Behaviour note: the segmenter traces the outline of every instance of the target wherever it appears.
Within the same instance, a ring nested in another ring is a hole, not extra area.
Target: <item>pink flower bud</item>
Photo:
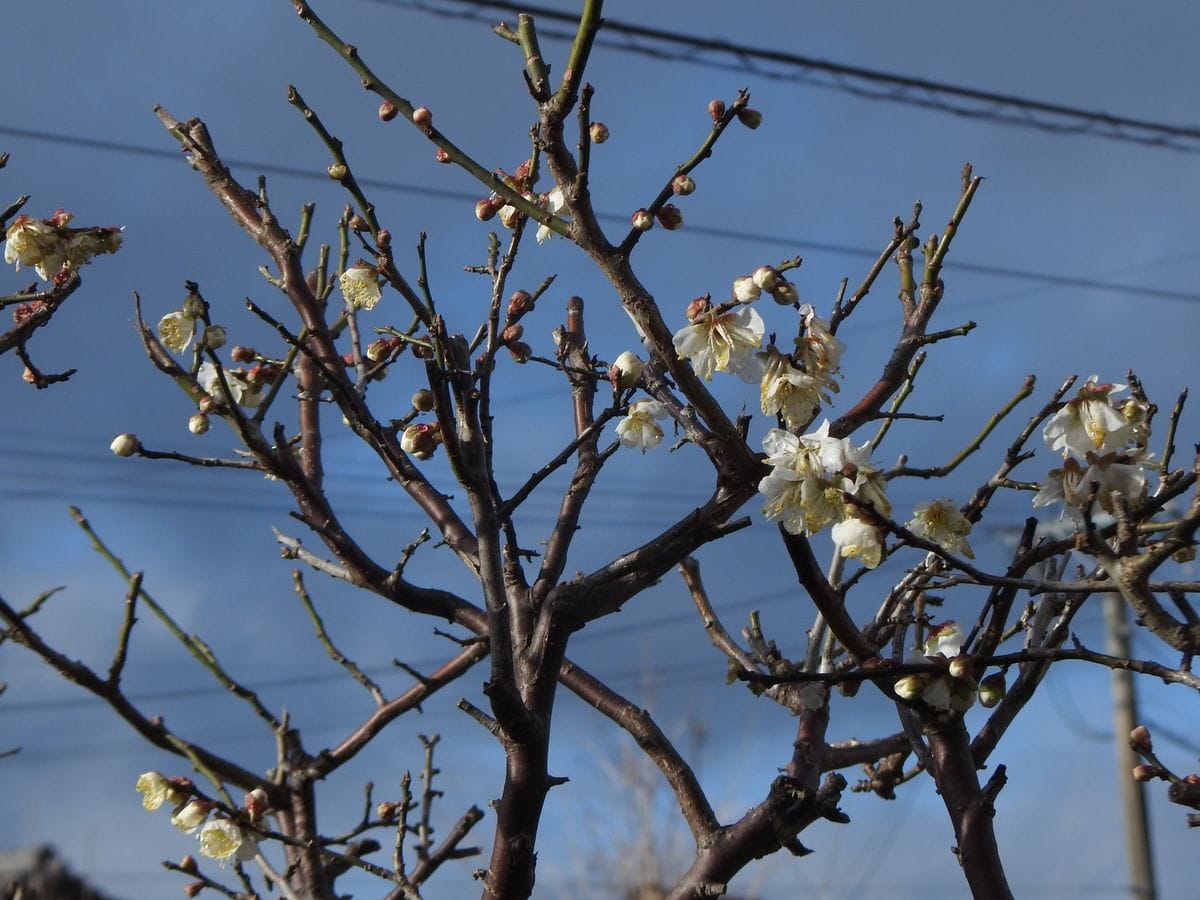
[[[348,226],[354,233],[360,233],[368,230],[369,226],[365,219],[357,213],[354,213],[348,221]]]
[[[685,310],[685,315],[688,321],[694,322],[709,311],[711,308],[711,300],[709,295],[705,295],[691,300]]]
[[[110,444],[111,451],[116,455],[120,457],[132,457],[140,448],[140,442],[136,435],[128,433],[117,435]]]
[[[664,229],[671,230],[676,230],[682,226],[683,222],[682,214],[678,207],[673,204],[664,204],[657,213],[657,219]]]
[[[327,174],[331,179],[339,182],[345,179],[349,172],[347,166],[341,163],[333,163],[327,169]]]
[[[1135,750],[1142,753],[1147,753],[1152,752],[1153,748],[1151,734],[1148,728],[1143,725],[1137,725],[1130,733],[1129,738],[1130,746]]]
[[[411,400],[413,408],[420,412],[428,412],[434,409],[435,399],[433,392],[427,389],[418,389],[412,396]]]
[[[534,308],[535,301],[532,295],[528,292],[524,290],[517,290],[510,297],[506,311],[507,321],[514,322],[526,314]]]
[[[498,201],[495,197],[478,201],[475,207],[475,216],[481,221],[488,221],[492,219],[503,205],[503,201]]]
[[[506,344],[511,344],[512,342],[519,341],[523,335],[524,329],[522,325],[518,324],[512,324],[504,328],[501,337],[501,341]]]
[[[267,795],[264,789],[260,787],[246,793],[244,800],[244,807],[252,822],[259,822],[269,807],[269,803]]]
[[[184,856],[178,865],[180,870],[185,873],[194,875],[198,873],[198,867],[196,859],[190,854]]]
[[[632,224],[635,229],[641,231],[646,231],[653,227],[654,220],[646,208],[640,208],[632,214],[631,219]]]
[[[726,110],[726,106],[723,100],[719,99],[713,99],[708,106],[708,110],[714,123],[719,123],[724,118]]]
[[[1162,769],[1158,766],[1147,764],[1140,764],[1133,767],[1131,774],[1134,780],[1138,782],[1145,783],[1162,776]]]
[[[762,114],[758,111],[747,107],[739,110],[737,116],[740,122],[748,128],[752,130],[757,129],[761,124],[763,119]]]
[[[521,341],[513,341],[506,345],[514,361],[520,364],[526,363],[532,354],[532,349],[529,344]]]
[[[592,122],[589,128],[589,135],[593,144],[601,144],[608,140],[610,135],[607,126],[600,122]]]
[[[692,194],[695,190],[695,182],[689,175],[681,174],[672,179],[671,186],[672,190],[676,195],[685,196]]]
[[[398,110],[395,104],[389,100],[385,100],[381,102],[378,111],[378,116],[381,121],[386,122],[393,120],[396,117]]]
[[[412,119],[413,123],[427,132],[431,129],[432,123],[432,113],[425,105],[415,108],[412,114]]]
[[[441,164],[448,164],[452,162],[451,154],[443,148],[438,148],[435,157],[436,161]]]
[[[35,384],[37,381],[37,377],[33,370],[30,367],[26,366],[23,371],[22,376],[23,381],[28,384]]]
[[[256,357],[256,351],[252,348],[238,345],[233,347],[230,353],[231,359],[236,362],[243,363],[250,363],[254,361]]]
[[[383,822],[390,822],[394,820],[400,805],[392,801],[386,801],[378,804],[376,808],[376,814]]]
[[[206,886],[204,882],[200,881],[196,881],[188,884],[184,888],[185,897],[190,898],[195,898],[204,890]]]
[[[381,228],[377,233],[376,238],[378,247],[382,249],[390,246],[391,238],[390,230]]]

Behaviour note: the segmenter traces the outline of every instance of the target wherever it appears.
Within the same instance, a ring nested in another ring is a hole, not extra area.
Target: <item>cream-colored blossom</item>
[[[244,862],[254,858],[257,852],[257,841],[252,835],[229,819],[216,818],[206,823],[199,836],[199,847],[201,854],[223,862],[228,861]]]
[[[1114,495],[1119,494],[1132,504],[1138,502],[1145,497],[1147,484],[1145,467],[1149,464],[1151,454],[1143,451],[1130,454],[1108,454],[1100,456],[1090,452],[1085,455],[1086,467],[1073,457],[1065,459],[1061,468],[1051,470],[1032,502],[1034,507],[1046,506],[1059,501],[1064,503],[1065,512],[1078,520],[1095,484],[1096,501],[1105,512],[1115,512]]]
[[[248,408],[257,407],[261,401],[264,383],[260,381],[251,383],[244,371],[226,368],[224,372],[232,402]],[[201,365],[197,373],[197,380],[206,393],[216,398],[224,398],[217,370],[211,361],[206,360]]]
[[[925,657],[936,657],[940,656],[949,659],[956,657],[961,653],[966,636],[956,621],[948,620],[942,623],[931,625],[923,649]]]
[[[550,213],[559,216],[566,206],[565,197],[561,187],[557,186],[545,195],[543,205]],[[556,234],[547,224],[539,224],[536,234],[536,239],[539,245]]]
[[[1081,458],[1090,452],[1104,454],[1124,448],[1134,434],[1135,422],[1126,418],[1121,409],[1116,408],[1111,399],[1112,395],[1124,390],[1126,386],[1122,384],[1099,383],[1098,376],[1093,375],[1077,393],[1076,397],[1066,403],[1047,423],[1043,430],[1043,437],[1052,450],[1061,450],[1064,456],[1072,453]]]
[[[622,446],[639,449],[644,453],[648,449],[658,446],[664,436],[663,428],[655,421],[667,417],[667,412],[661,401],[643,400],[631,403],[628,413],[616,426],[616,432]]]
[[[353,307],[370,310],[376,305],[381,298],[382,294],[376,269],[362,260],[344,271],[339,278],[340,290],[346,302]]]
[[[908,523],[907,527],[918,536],[938,544],[948,551],[954,553],[960,553],[968,559],[974,559],[974,554],[966,538],[972,527],[969,521],[949,499],[943,498],[916,506],[913,517]]]
[[[28,215],[23,214],[16,217],[10,224],[6,232],[4,260],[8,264],[14,264],[17,270],[24,266],[31,267],[40,265],[48,258],[61,257],[63,246],[57,230],[49,225]]]
[[[805,327],[805,335],[797,341],[801,360],[806,371],[815,376],[827,377],[829,390],[837,391],[831,377],[840,371],[840,361],[846,345],[830,332],[828,324],[816,314],[812,306],[807,303],[799,308]]]
[[[160,341],[172,352],[180,353],[190,344],[195,332],[196,320],[181,311],[176,311],[167,314],[160,319],[157,328]]]
[[[138,792],[142,793],[142,806],[149,811],[155,811],[171,798],[173,791],[173,786],[161,773],[154,771],[149,771],[140,775],[136,782],[135,787]]]
[[[878,528],[854,516],[848,516],[834,525],[831,531],[832,539],[842,558],[857,558],[868,570],[876,567],[881,563],[883,547]]]
[[[760,346],[766,328],[759,314],[750,306],[721,311],[719,306],[698,314],[689,324],[676,333],[672,342],[680,359],[690,359],[697,375],[709,381],[715,371],[727,371],[750,383],[759,382],[762,376],[762,363],[754,353]]]
[[[644,361],[631,351],[624,351],[613,362],[609,371],[609,379],[613,386],[614,390],[626,390],[635,386],[640,378],[644,369]]]
[[[787,356],[783,354],[772,344],[759,357],[765,366],[760,388],[760,402],[763,413],[767,415],[780,414],[789,428],[800,428],[810,422],[819,409],[822,402],[830,402],[823,390],[825,386],[821,380],[795,367]]]
[[[171,819],[172,824],[185,833],[192,833],[204,823],[208,816],[212,805],[202,800],[193,799],[172,814]]]

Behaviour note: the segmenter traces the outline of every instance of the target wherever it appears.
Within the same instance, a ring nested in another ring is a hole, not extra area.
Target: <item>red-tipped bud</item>
[[[349,171],[346,165],[339,163],[333,163],[327,169],[327,174],[331,179],[339,182],[345,179],[348,175]]]
[[[518,341],[522,338],[524,331],[524,327],[519,324],[511,324],[504,328],[501,335],[501,341],[506,344]]]
[[[230,353],[231,359],[236,362],[243,363],[250,363],[254,361],[256,357],[256,351],[252,348],[238,345],[233,347]]]
[[[411,400],[413,408],[420,412],[428,412],[433,410],[435,403],[435,397],[432,391],[425,389],[418,389],[412,396]]]
[[[685,309],[685,315],[688,320],[694,322],[709,311],[711,308],[711,300],[708,294],[691,300]]]
[[[244,807],[252,822],[258,823],[269,807],[269,803],[267,795],[264,789],[260,787],[249,792],[245,795],[244,802]]]
[[[631,351],[625,351],[619,355],[610,367],[608,376],[614,391],[630,389],[638,383],[644,369],[644,363],[638,356]]]
[[[369,226],[365,219],[357,213],[354,213],[348,221],[348,226],[354,233],[360,233],[368,230]]]
[[[199,412],[207,414],[212,412],[218,408],[220,404],[215,398],[208,394],[204,394],[198,402],[198,408]]]
[[[438,148],[435,155],[435,160],[441,164],[448,164],[452,162],[451,154],[446,150],[442,148]]]
[[[1153,748],[1151,733],[1147,727],[1143,725],[1138,725],[1130,732],[1129,739],[1130,746],[1135,750],[1142,753],[1147,753],[1152,752]]]
[[[1145,783],[1160,777],[1163,773],[1162,769],[1158,766],[1147,764],[1140,764],[1133,767],[1131,774],[1134,780],[1138,782]]]
[[[431,458],[436,450],[438,442],[431,432],[430,425],[416,424],[407,427],[400,438],[401,449],[420,460],[426,460]]]
[[[383,100],[378,109],[378,116],[381,121],[386,122],[393,120],[396,116],[398,112],[397,106],[390,100]]]
[[[28,384],[35,384],[37,381],[37,376],[33,369],[27,366],[23,369],[22,378],[23,381]]]
[[[657,219],[664,229],[671,230],[675,230],[681,227],[683,223],[683,217],[681,212],[678,207],[673,204],[664,204],[657,213]]]
[[[631,215],[631,221],[634,228],[640,231],[646,231],[653,227],[654,220],[646,208],[640,208]]]
[[[391,239],[391,235],[388,229],[381,228],[377,233],[376,238],[378,247],[381,249],[387,249],[390,245]]]
[[[600,122],[592,122],[589,128],[589,135],[593,144],[601,144],[608,140],[610,135],[608,127]]]
[[[708,110],[714,123],[718,123],[724,118],[726,111],[726,106],[724,101],[720,99],[713,99],[708,106]]]
[[[376,813],[381,821],[391,823],[395,818],[399,807],[398,803],[391,801],[386,801],[378,804],[376,808]]]
[[[195,898],[204,890],[206,886],[204,882],[200,881],[196,881],[188,884],[184,888],[185,897],[190,898]]]
[[[532,354],[532,349],[530,345],[522,341],[513,341],[506,345],[514,361],[520,364],[526,363]]]
[[[534,308],[535,301],[533,296],[528,292],[524,290],[518,290],[511,295],[508,304],[506,312],[507,321],[514,322],[522,317]]]
[[[531,162],[527,159],[520,163],[514,172],[512,178],[518,183],[523,184],[528,180],[531,173]]]
[[[762,123],[762,114],[758,111],[749,107],[740,109],[737,113],[737,117],[743,125],[752,130],[757,129]]]
[[[198,874],[198,865],[196,859],[190,853],[182,858],[178,865],[179,870],[187,874],[195,875]]]
[[[432,113],[425,105],[415,108],[412,114],[412,122],[419,127],[428,132],[431,128],[432,124]]]
[[[391,349],[391,341],[384,337],[368,343],[365,354],[368,360],[376,364],[387,357]]]
[[[490,221],[504,204],[504,202],[498,198],[489,198],[478,201],[475,207],[475,216],[481,221]]]
[[[672,179],[671,186],[672,190],[676,195],[685,196],[692,194],[695,190],[695,182],[689,175],[681,174]]]

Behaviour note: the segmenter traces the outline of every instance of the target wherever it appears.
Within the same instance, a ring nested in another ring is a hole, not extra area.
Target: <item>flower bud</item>
[[[390,822],[394,820],[399,806],[396,802],[390,801],[386,801],[378,804],[376,808],[376,814],[383,822]]]
[[[520,219],[522,214],[515,206],[509,205],[503,205],[498,212],[499,219],[502,225],[507,228],[514,228]]]
[[[1130,746],[1135,750],[1141,753],[1147,753],[1152,752],[1153,748],[1151,734],[1148,728],[1143,725],[1138,725],[1130,732],[1129,739]]]
[[[614,391],[630,389],[636,385],[642,374],[644,367],[643,361],[631,351],[624,351],[616,359],[610,367],[608,375]]]
[[[415,108],[412,114],[412,122],[427,132],[431,129],[432,121],[432,113],[425,105]]]
[[[529,344],[521,341],[513,341],[506,345],[514,361],[520,364],[526,363],[532,354],[532,349]]]
[[[194,319],[201,318],[205,312],[205,304],[202,298],[194,293],[189,293],[185,298],[182,304],[181,310],[184,316]]]
[[[920,698],[926,686],[927,678],[922,674],[914,674],[901,677],[893,684],[893,689],[897,696],[906,700],[915,700]]]
[[[385,338],[381,338],[369,343],[366,349],[365,354],[368,360],[376,363],[384,359],[388,356],[390,349],[390,342]]]
[[[250,363],[254,361],[256,357],[256,351],[252,348],[238,345],[233,347],[230,353],[231,359],[236,362],[243,363]]]
[[[1005,677],[1001,672],[997,672],[984,678],[981,682],[979,688],[979,697],[981,705],[986,708],[993,708],[1004,698],[1006,691]]]
[[[600,122],[592,122],[589,128],[589,135],[593,144],[601,144],[608,140],[610,135],[608,127]]]
[[[266,793],[263,788],[259,787],[247,793],[244,799],[244,808],[248,814],[252,822],[258,823],[269,807],[269,801]]]
[[[412,396],[411,401],[413,408],[420,412],[428,412],[433,410],[435,403],[435,398],[433,392],[427,389],[418,389]]]
[[[396,117],[398,110],[395,104],[389,100],[385,100],[381,102],[378,111],[378,116],[381,121],[387,122],[392,120]]]
[[[971,661],[969,657],[965,656],[957,656],[950,661],[948,669],[950,675],[957,679],[965,679],[971,677]]]
[[[719,99],[713,99],[708,106],[708,110],[714,123],[720,123],[724,117],[726,110],[726,106],[723,100]]]
[[[368,230],[369,226],[366,220],[358,213],[354,213],[347,222],[348,226],[354,233],[360,233]]]
[[[773,292],[779,281],[780,277],[778,271],[772,266],[768,265],[764,265],[757,268],[751,276],[755,284],[762,290],[769,292]]]
[[[752,130],[756,129],[761,125],[763,117],[759,111],[747,107],[738,110],[737,115],[740,122],[748,128]]]
[[[202,343],[209,348],[214,350],[219,349],[226,343],[227,335],[225,328],[215,325],[211,325],[206,327],[202,335]]]
[[[520,340],[524,332],[523,326],[516,324],[511,324],[504,328],[501,335],[501,341],[506,345]]]
[[[182,858],[178,865],[181,872],[194,875],[198,874],[198,867],[196,859],[190,853]]]
[[[532,170],[530,161],[526,159],[519,164],[514,172],[512,177],[514,182],[521,187],[517,189],[525,190],[525,184],[528,180]]]
[[[508,304],[506,312],[507,321],[514,322],[526,314],[534,308],[535,301],[532,295],[528,292],[524,290],[518,290],[511,295]]]
[[[778,280],[771,294],[775,302],[780,305],[789,305],[794,306],[799,300],[799,294],[798,289],[795,284],[779,276]]]
[[[481,221],[488,221],[495,217],[496,214],[503,204],[501,200],[498,205],[498,202],[496,198],[489,198],[478,201],[475,207],[475,217]]]
[[[171,821],[178,829],[186,833],[192,833],[205,822],[213,806],[211,802],[199,799],[193,799],[184,804],[172,814]]]
[[[203,881],[198,881],[187,884],[184,888],[184,893],[186,898],[196,898],[205,889],[206,885]]]
[[[685,196],[692,194],[695,190],[695,182],[689,175],[681,174],[672,179],[671,186],[672,190],[676,195]]]
[[[140,448],[140,442],[136,435],[128,433],[117,435],[110,444],[111,451],[116,455],[122,457],[132,457]]]
[[[654,220],[646,208],[640,208],[631,215],[631,221],[634,228],[639,231],[646,231],[653,227]]]
[[[377,244],[380,249],[384,249],[390,246],[391,236],[389,229],[382,228],[377,231],[376,238]]]
[[[216,410],[220,405],[214,397],[208,394],[204,394],[198,401],[198,406],[199,412],[207,414]]]
[[[682,226],[683,222],[682,214],[678,207],[673,204],[665,204],[659,210],[657,214],[657,219],[664,229],[671,230],[676,230]]]
[[[437,441],[430,432],[430,426],[422,424],[409,425],[402,434],[400,444],[402,450],[420,460],[427,460],[433,456],[437,446]]]
[[[733,283],[733,292],[734,298],[743,303],[748,303],[758,298],[761,294],[761,290],[751,275],[744,275],[735,279]]]
[[[1141,783],[1145,783],[1162,776],[1162,769],[1158,766],[1147,764],[1140,764],[1133,767],[1131,774],[1134,780]]]
[[[331,179],[339,182],[346,178],[349,171],[346,165],[339,163],[333,163],[327,169],[327,174]]]
[[[711,301],[708,294],[691,300],[685,310],[685,315],[688,321],[694,322],[709,311],[711,308]]]
[[[26,366],[23,371],[22,376],[23,381],[28,384],[35,384],[37,381],[37,377],[33,370],[30,367]]]
[[[207,432],[210,426],[209,418],[206,414],[198,412],[190,417],[188,421],[188,428],[191,433],[195,435],[201,435]]]
[[[1177,563],[1183,564],[1191,562],[1195,560],[1197,556],[1197,550],[1195,545],[1190,545],[1181,548],[1173,553],[1171,559]]]
[[[443,148],[438,148],[435,154],[435,160],[441,164],[448,164],[452,162],[451,154]]]

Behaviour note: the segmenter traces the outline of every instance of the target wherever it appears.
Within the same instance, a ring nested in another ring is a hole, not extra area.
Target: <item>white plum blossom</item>
[[[56,229],[44,222],[24,214],[16,217],[12,222],[6,232],[4,260],[8,264],[14,264],[18,271],[22,266],[39,267],[39,275],[46,281],[48,276],[41,274],[46,261],[57,257],[61,259],[61,242]]]
[[[54,279],[64,267],[76,268],[89,262],[96,255],[117,252],[123,239],[119,228],[69,229],[65,227],[73,216],[60,209],[50,220],[38,220],[28,215],[16,216],[5,233],[5,262],[16,266],[18,271],[22,265],[34,267],[42,280],[47,281]]]
[[[157,328],[159,338],[163,345],[173,352],[180,353],[185,350],[191,342],[195,332],[196,320],[181,311],[176,311],[167,314],[160,319]]]
[[[566,206],[565,197],[561,187],[557,186],[545,195],[543,205],[551,214],[559,215]],[[536,233],[536,239],[539,245],[556,234],[547,224],[540,224]]]
[[[175,802],[174,796],[176,792],[175,788],[167,778],[157,771],[149,771],[140,775],[135,785],[136,790],[143,794],[142,801],[143,807],[149,811],[158,810],[166,801]]]
[[[815,376],[826,376],[828,380],[827,387],[836,392],[837,388],[831,379],[840,369],[840,361],[845,348],[844,343],[831,333],[827,323],[817,315],[811,305],[805,304],[799,308],[805,327],[805,335],[797,341],[798,350],[805,370]]]
[[[667,412],[661,401],[641,400],[631,404],[628,413],[616,426],[616,432],[622,446],[630,448],[638,448],[644,453],[649,449],[658,446],[664,436],[663,428],[655,421],[667,417]]]
[[[205,801],[193,799],[174,812],[171,817],[172,824],[185,833],[192,833],[204,823],[211,810],[211,805]]]
[[[906,526],[918,536],[938,544],[948,551],[954,553],[960,553],[968,559],[974,559],[973,551],[966,539],[971,530],[971,523],[948,498],[944,498],[921,504],[915,508],[913,517]]]
[[[772,343],[759,357],[764,363],[764,372],[760,386],[760,402],[763,413],[767,415],[780,414],[789,428],[799,428],[811,421],[823,402],[829,402],[830,398],[825,392],[826,385],[819,379],[795,367],[787,356],[783,354]]]
[[[257,842],[254,836],[229,819],[216,818],[206,823],[199,836],[199,848],[202,855],[224,862],[231,860],[242,862],[252,860],[257,853]]]
[[[710,381],[715,370],[729,372],[749,383],[760,382],[764,367],[754,352],[761,346],[765,328],[763,320],[753,308],[747,307],[724,310],[716,307],[697,314],[689,324],[674,335],[673,343],[680,359],[690,359],[697,375]]]
[[[225,368],[224,373],[232,401],[240,406],[251,408],[257,407],[262,399],[262,392],[265,385],[261,382],[252,383],[241,370]],[[197,379],[201,387],[212,397],[224,398],[216,368],[211,361],[206,360],[200,367],[197,373]]]
[[[376,269],[360,259],[356,264],[345,270],[339,278],[339,286],[344,299],[351,307],[371,310],[381,298],[382,294]]]
[[[949,659],[956,657],[961,653],[966,636],[955,620],[948,620],[942,623],[931,625],[924,645],[923,652],[926,657],[943,657]]]
[[[858,559],[866,568],[872,569],[878,566],[882,559],[883,548],[878,528],[854,516],[848,516],[841,521],[835,524],[831,531],[831,537],[841,557]]]
[[[1061,450],[1064,456],[1072,453],[1081,458],[1090,452],[1104,454],[1122,449],[1130,439],[1135,425],[1111,402],[1111,396],[1124,390],[1127,386],[1122,384],[1099,383],[1098,376],[1093,375],[1077,393],[1076,397],[1065,404],[1047,423],[1043,430],[1043,437],[1052,450]]]
[[[758,489],[765,497],[763,512],[769,521],[778,521],[788,533],[812,535],[840,517],[843,511],[841,491],[832,485],[821,461],[820,442],[814,435],[797,436],[779,429],[772,429],[762,442],[773,470],[759,482]]]
[[[1118,493],[1131,503],[1139,502],[1146,493],[1146,475],[1145,470],[1150,454],[1143,451],[1131,455],[1111,454],[1100,456],[1089,452],[1085,457],[1087,469],[1074,458],[1066,458],[1061,468],[1051,470],[1032,502],[1034,507],[1046,506],[1059,501],[1063,501],[1065,511],[1074,518],[1078,518],[1092,491],[1092,484],[1096,485],[1096,500],[1105,512],[1111,513],[1115,511],[1113,496]]]

